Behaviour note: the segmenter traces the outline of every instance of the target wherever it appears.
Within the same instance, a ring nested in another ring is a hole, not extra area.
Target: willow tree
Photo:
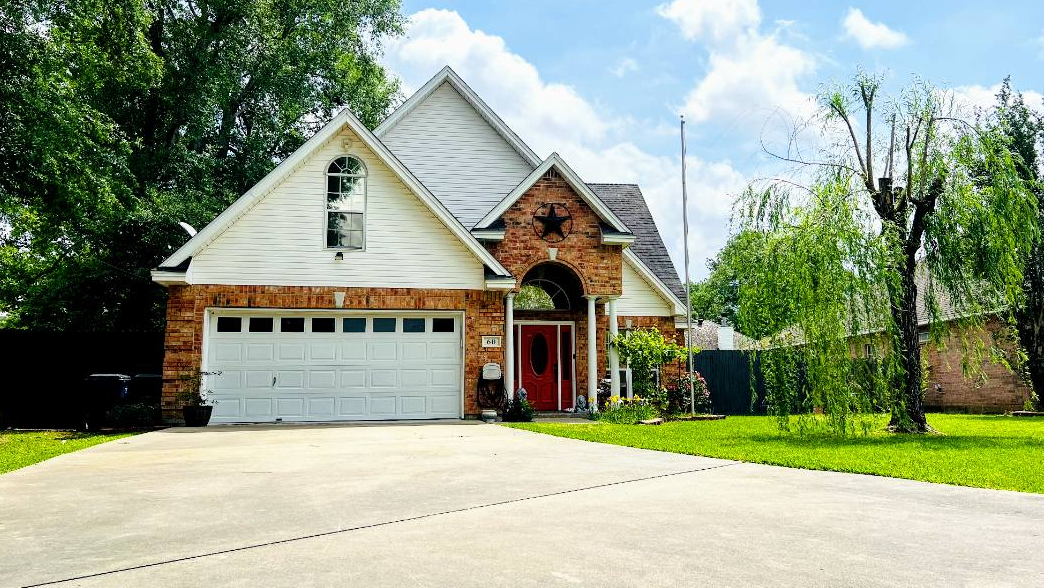
[[[839,430],[852,426],[852,416],[882,409],[890,411],[890,430],[921,433],[928,429],[923,408],[922,365],[918,313],[919,293],[933,332],[938,336],[946,328],[939,301],[942,296],[965,322],[974,322],[988,312],[1016,302],[1021,293],[1022,258],[1037,238],[1036,200],[1018,173],[1002,134],[963,115],[951,95],[918,81],[893,100],[880,97],[880,78],[859,74],[853,84],[828,91],[820,97],[821,153],[813,160],[788,155],[782,157],[800,168],[803,182],[777,181],[764,190],[750,190],[742,199],[742,228],[763,232],[770,255],[757,256],[766,262],[749,264],[750,274],[740,287],[740,325],[777,333],[768,340],[778,358],[766,363],[770,397],[779,410],[822,408]],[[856,375],[859,365],[849,347],[854,336],[881,349],[871,383],[860,386]]]

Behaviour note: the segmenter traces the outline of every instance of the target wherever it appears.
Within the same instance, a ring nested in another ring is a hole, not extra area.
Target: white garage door
[[[205,378],[214,407],[212,423],[300,421],[375,420],[455,418],[462,417],[462,318],[460,314],[338,314],[277,312],[259,314],[215,311],[210,317],[207,335],[205,372],[221,372]]]

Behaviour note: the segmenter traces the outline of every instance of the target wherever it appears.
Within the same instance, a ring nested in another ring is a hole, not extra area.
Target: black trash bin
[[[91,374],[86,379],[86,388],[81,400],[82,427],[88,430],[98,430],[104,425],[107,412],[116,405],[126,402],[129,394],[131,376],[123,374]]]

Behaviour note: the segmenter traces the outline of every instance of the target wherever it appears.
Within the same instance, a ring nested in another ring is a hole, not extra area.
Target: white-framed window
[[[334,249],[363,249],[365,244],[366,168],[360,160],[351,156],[341,156],[330,163],[326,173],[327,184],[325,221],[326,247]]]

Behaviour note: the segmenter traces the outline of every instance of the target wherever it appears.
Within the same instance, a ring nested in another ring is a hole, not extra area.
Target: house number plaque
[[[481,337],[481,346],[484,348],[498,348],[502,347],[502,336],[493,336],[485,335]]]

